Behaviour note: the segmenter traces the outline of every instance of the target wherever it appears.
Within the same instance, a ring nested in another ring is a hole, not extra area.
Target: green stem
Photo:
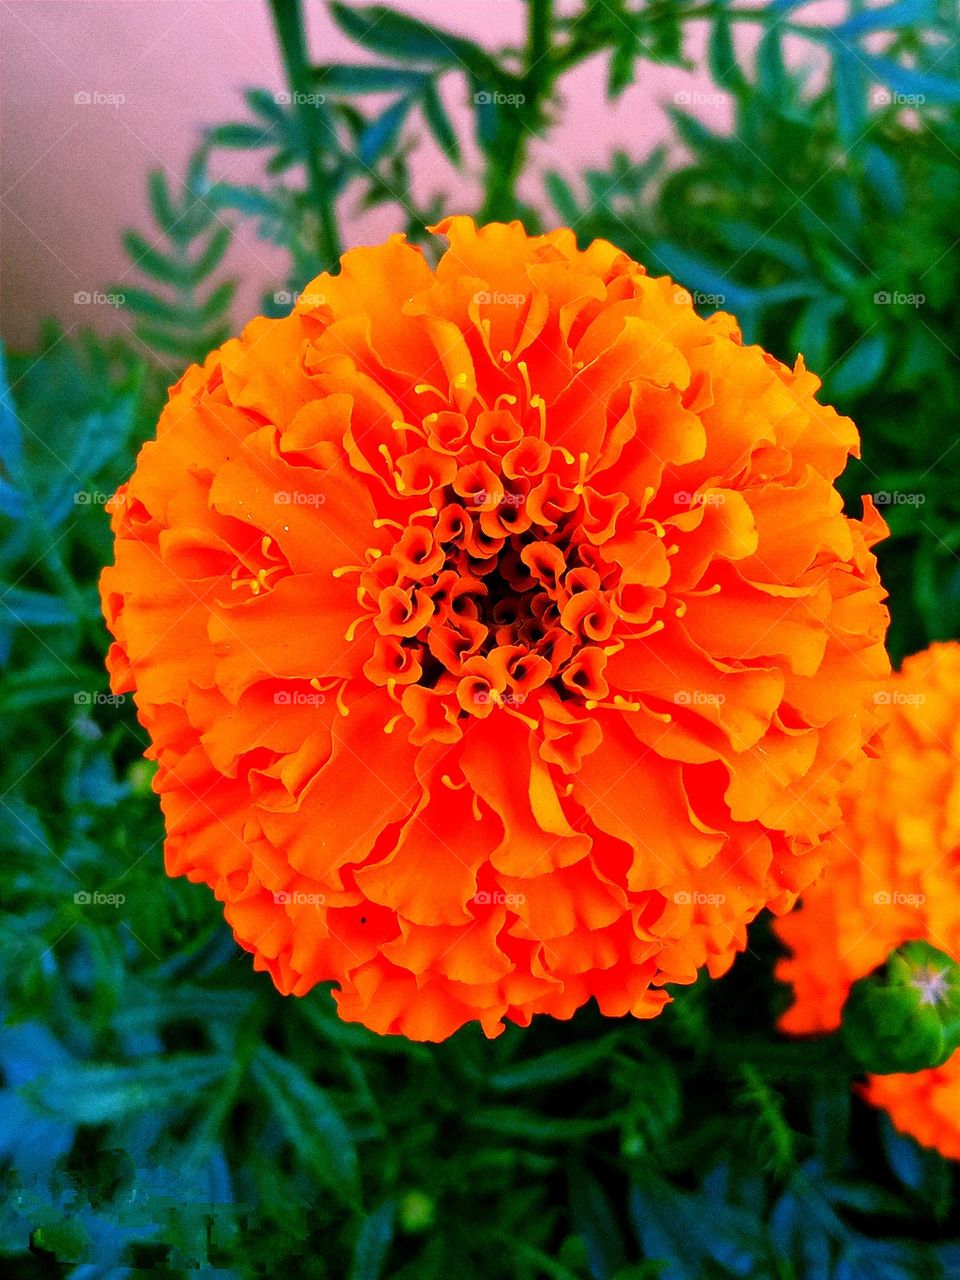
[[[326,179],[321,159],[324,148],[324,130],[332,127],[319,105],[311,103],[312,83],[306,48],[306,40],[300,0],[269,0],[294,108],[299,118],[307,146],[306,167],[310,199],[319,216],[318,255],[322,269],[331,270],[336,267],[342,250],[330,185]]]
[[[526,156],[527,136],[536,132],[540,124],[541,104],[552,88],[554,73],[549,54],[552,23],[552,0],[528,0],[528,32],[524,74],[516,83],[524,101],[514,106],[508,106],[502,113],[502,121],[489,156],[485,199],[479,216],[482,222],[509,218],[517,212],[516,186]]]

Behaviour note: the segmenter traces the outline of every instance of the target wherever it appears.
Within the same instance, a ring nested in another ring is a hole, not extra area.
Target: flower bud
[[[853,984],[843,1010],[842,1033],[848,1050],[867,1071],[874,1074],[910,1073],[942,1065],[960,1045],[960,966],[946,954],[924,941],[911,941],[892,952],[885,965]]]

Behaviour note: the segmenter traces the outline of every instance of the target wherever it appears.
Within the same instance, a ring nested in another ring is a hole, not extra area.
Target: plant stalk
[[[319,217],[318,256],[322,270],[335,270],[342,250],[334,203],[324,172],[321,158],[324,150],[324,132],[325,124],[318,107],[309,101],[312,90],[310,67],[308,62],[301,0],[269,0],[294,110],[298,115],[306,144],[305,160],[310,200]]]

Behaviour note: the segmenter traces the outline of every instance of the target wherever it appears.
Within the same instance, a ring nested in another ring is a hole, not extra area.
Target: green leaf
[[[313,69],[314,82],[317,88],[331,94],[357,95],[396,92],[418,93],[431,79],[425,73],[397,67],[364,65],[327,64]]]
[[[801,312],[791,336],[791,349],[804,357],[805,364],[816,373],[828,368],[833,322],[845,309],[845,300],[840,297],[827,297],[811,301]]]
[[[354,1250],[349,1280],[379,1280],[394,1234],[395,1207],[393,1202],[387,1202],[365,1218],[358,1233]]]
[[[425,118],[436,141],[450,161],[458,167],[461,161],[461,152],[455,130],[443,104],[436,86],[432,80],[426,80],[422,94],[422,105]]]
[[[6,589],[0,598],[0,604],[16,617],[20,624],[32,626],[50,626],[71,625],[75,620],[75,613],[60,597],[22,588],[15,585]]]
[[[833,74],[833,82],[837,113],[837,126],[840,139],[848,150],[854,147],[866,133],[868,123],[867,92],[868,83],[860,56],[852,53],[844,45],[838,44],[835,49],[835,62]]]
[[[210,144],[235,149],[255,149],[271,145],[277,140],[278,125],[275,121],[265,125],[241,122],[225,124],[213,127],[207,131],[206,138]]]
[[[574,1225],[586,1248],[589,1269],[592,1280],[613,1280],[617,1272],[626,1265],[626,1250],[613,1207],[596,1178],[580,1167],[575,1167],[570,1174],[570,1201]]]
[[[876,383],[885,368],[889,349],[886,334],[863,337],[844,357],[829,376],[829,394],[841,401],[854,399],[868,390]]]
[[[364,47],[396,58],[401,61],[417,61],[450,68],[457,67],[484,78],[493,77],[492,83],[499,83],[500,74],[493,60],[474,42],[381,5],[372,5],[356,8],[336,1],[330,5],[330,11],[341,30]]]
[[[549,170],[545,176],[545,184],[549,197],[559,216],[562,223],[568,226],[573,226],[579,220],[579,209],[572,189],[559,173]]]
[[[730,91],[739,92],[745,89],[747,83],[736,56],[730,20],[725,10],[721,9],[713,22],[708,43],[708,64],[713,77],[717,84]]]
[[[284,130],[289,130],[293,123],[291,118],[282,102],[277,99],[281,96],[264,89],[256,88],[245,91],[244,98],[253,113],[265,119],[270,127],[277,126]]]
[[[272,195],[254,186],[240,186],[219,181],[211,187],[209,194],[210,203],[217,207],[235,210],[248,216],[275,219],[282,217],[282,207]]]
[[[579,1076],[609,1057],[619,1042],[619,1037],[615,1034],[584,1044],[576,1044],[545,1053],[532,1060],[518,1063],[491,1074],[487,1081],[488,1087],[505,1092],[521,1089],[538,1089]]]
[[[364,130],[359,142],[358,155],[362,164],[370,168],[394,145],[412,105],[412,99],[408,97],[399,99],[392,104]]]
[[[639,46],[634,28],[628,28],[615,46],[611,54],[607,82],[607,94],[612,99],[617,99],[633,82],[635,61],[639,53]]]
[[[150,172],[148,176],[148,194],[152,213],[158,225],[167,236],[173,235],[179,215],[172,202],[166,177],[162,170],[156,169]]]
[[[221,224],[211,235],[206,245],[197,257],[192,261],[186,274],[189,283],[195,286],[201,284],[221,263],[232,239],[232,232],[230,227]]]
[[[756,56],[757,86],[760,93],[774,103],[785,103],[788,97],[790,82],[783,55],[781,40],[781,33],[777,25],[773,24],[764,33],[759,43]]]
[[[159,296],[142,289],[128,286],[121,288],[116,285],[116,291],[124,297],[123,307],[128,311],[138,315],[142,315],[162,324],[190,326],[193,316],[190,310],[167,302]]]
[[[183,269],[175,259],[161,252],[141,235],[137,232],[130,230],[123,232],[122,241],[133,267],[137,270],[164,284],[175,286],[185,283]],[[126,293],[127,289],[117,286],[118,291]]]
[[[222,318],[229,307],[235,293],[236,285],[234,281],[230,280],[223,282],[214,289],[206,300],[199,308],[199,316],[202,324],[210,324]]]
[[[252,1070],[266,1100],[277,1116],[287,1137],[312,1175],[321,1179],[346,1199],[356,1198],[359,1193],[359,1169],[356,1148],[351,1134],[327,1093],[306,1076],[296,1062],[282,1057],[263,1046],[254,1055]]]
[[[223,1076],[228,1064],[226,1058],[182,1053],[146,1058],[131,1065],[78,1063],[57,1067],[24,1087],[24,1095],[41,1109],[81,1124],[107,1124],[146,1111],[158,1112],[198,1104],[204,1092]]]
[[[836,36],[843,40],[848,41],[876,31],[886,31],[901,27],[919,26],[936,21],[937,14],[937,0],[899,0],[899,2],[864,9],[847,19],[834,29]]]
[[[929,72],[907,68],[889,59],[862,53],[862,60],[871,75],[908,100],[905,105],[910,105],[910,99],[918,99],[917,105],[922,105],[927,101],[939,103],[960,103],[960,80],[952,79]]]

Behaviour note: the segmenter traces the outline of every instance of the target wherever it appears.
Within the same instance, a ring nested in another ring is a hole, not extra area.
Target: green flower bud
[[[843,1010],[842,1033],[847,1048],[867,1072],[875,1074],[913,1072],[942,1065],[960,1046],[960,966],[943,952],[921,940],[906,943],[892,953],[885,964],[853,985]]]
[[[409,1191],[401,1200],[398,1209],[398,1218],[401,1229],[408,1233],[419,1233],[428,1230],[434,1220],[435,1208],[433,1200],[424,1192],[419,1190]]]
[[[149,761],[141,759],[133,762],[128,768],[126,778],[134,794],[138,796],[147,796],[151,794],[152,788],[151,784],[156,771],[156,765]]]

